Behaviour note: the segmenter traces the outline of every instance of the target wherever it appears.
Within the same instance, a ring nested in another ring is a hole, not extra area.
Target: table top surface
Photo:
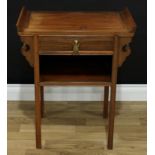
[[[110,12],[93,13],[71,12],[73,13],[65,12],[61,12],[57,13],[53,12],[32,12],[30,16],[30,20],[28,25],[25,31],[50,31],[93,31],[97,30],[108,31],[127,31],[127,29],[122,21],[120,16],[118,13]]]
[[[132,33],[135,26],[134,20],[132,18],[128,10],[127,9],[124,13],[113,11],[107,12],[103,11],[95,12],[68,12],[46,11],[28,11],[24,8],[21,12],[20,16],[17,23],[17,27],[21,27],[20,28],[19,32],[30,34],[31,33],[54,33],[58,34],[63,33],[94,33]]]

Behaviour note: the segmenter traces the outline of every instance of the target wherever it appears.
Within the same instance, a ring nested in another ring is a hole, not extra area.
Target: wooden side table
[[[93,85],[98,86],[96,85],[104,86],[105,89],[104,94],[104,117],[109,119],[108,134],[108,149],[113,149],[113,143],[114,120],[115,112],[115,102],[117,78],[117,68],[122,65],[126,58],[131,52],[129,45],[136,30],[136,25],[128,9],[127,8],[122,11],[118,12],[113,11],[109,12],[100,11],[98,12],[64,12],[42,11],[28,11],[23,6],[17,22],[17,30],[22,42],[23,42],[22,53],[31,66],[34,67],[35,95],[35,103],[36,147],[41,149],[41,117],[43,117],[44,106],[43,103],[43,90],[44,86],[55,85]],[[47,67],[42,67],[42,59],[49,59]],[[108,104],[109,92],[109,87],[111,87],[110,92],[110,105]]]

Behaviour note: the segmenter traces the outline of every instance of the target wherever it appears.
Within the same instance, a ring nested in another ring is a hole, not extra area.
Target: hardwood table
[[[36,147],[41,149],[41,118],[43,117],[44,105],[43,101],[44,93],[44,86],[59,85],[66,85],[64,86],[72,85],[83,86],[85,85],[104,86],[104,97],[103,116],[108,119],[109,124],[108,127],[108,149],[113,149],[113,137],[114,127],[115,107],[116,89],[117,79],[117,73],[118,67],[120,67],[131,52],[129,45],[136,30],[136,25],[128,9],[127,8],[122,11],[113,11],[107,12],[103,11],[93,12],[70,12],[48,11],[28,11],[23,7],[19,16],[17,23],[18,34],[23,42],[22,53],[31,66],[34,67],[35,95],[35,115],[36,137]],[[110,105],[108,102],[108,97],[110,100]],[[110,96],[109,98],[109,89],[110,91]]]

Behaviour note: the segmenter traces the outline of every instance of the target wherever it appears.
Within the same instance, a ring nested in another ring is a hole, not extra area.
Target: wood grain
[[[117,102],[116,107],[115,133],[115,138],[114,143],[115,149],[111,151],[106,148],[107,134],[107,128],[106,130],[107,122],[105,119],[102,119],[102,102],[45,102],[45,113],[46,117],[42,121],[42,137],[43,149],[39,150],[35,148],[35,137],[34,116],[34,102],[28,102],[24,101],[14,102],[9,101],[8,104],[8,155],[146,155],[146,112],[146,102]]]
[[[77,32],[81,31],[86,32],[98,31],[103,32],[123,32],[121,31],[125,32],[129,31],[123,26],[121,18],[119,13],[113,12],[98,12],[100,13],[94,12],[46,12],[36,12],[32,11],[29,20],[29,24],[24,30],[25,33],[32,32],[57,32],[61,33],[62,32]]]
[[[66,51],[70,51],[70,55],[71,53],[72,55],[73,51],[74,40],[78,40],[79,44],[79,54],[85,53],[80,51],[87,51],[86,54],[90,54],[88,51],[95,54],[96,52],[93,51],[97,51],[104,54],[104,51],[109,51],[109,52],[113,50],[113,39],[112,37],[96,36],[60,36],[40,36],[39,40],[40,44],[40,53],[42,54],[45,52],[50,52],[51,50],[51,54],[54,53],[61,51],[62,51],[61,54]],[[108,52],[107,53],[108,55]]]
[[[121,12],[111,11],[107,12],[103,11],[89,12],[88,11],[82,12],[71,12],[45,11],[33,11],[29,12],[24,8],[22,11],[17,23],[17,26],[19,31],[18,33],[22,35],[28,35],[33,33],[46,34],[57,34],[55,35],[62,34],[85,34],[100,34],[98,35],[105,34],[109,34],[113,35],[117,33],[118,34],[122,36],[133,36],[133,31],[131,31],[135,25],[135,24],[129,11],[126,9]],[[24,21],[23,16],[28,13],[27,12],[30,14],[28,20]],[[21,25],[26,25],[26,27],[22,27],[22,29],[21,30],[19,24],[22,23]]]

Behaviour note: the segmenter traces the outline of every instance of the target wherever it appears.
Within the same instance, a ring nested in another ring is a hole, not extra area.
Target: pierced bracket
[[[30,49],[29,45],[25,43],[23,43],[23,45],[21,49],[22,54],[25,56],[25,55]]]
[[[130,53],[131,51],[130,44],[129,43],[127,44],[122,47],[122,51],[125,52]]]
[[[33,42],[33,38],[28,36],[29,37],[24,37],[26,36],[22,37],[21,38],[21,42],[22,40],[23,44],[21,48],[22,55],[23,55],[30,65],[32,67],[33,67],[34,61],[34,59],[33,54],[34,56],[32,42]]]
[[[125,38],[121,38],[120,40],[119,53],[118,61],[118,65],[121,66],[129,55],[131,54],[131,50],[130,45],[132,38],[131,37],[127,38],[129,37]]]

